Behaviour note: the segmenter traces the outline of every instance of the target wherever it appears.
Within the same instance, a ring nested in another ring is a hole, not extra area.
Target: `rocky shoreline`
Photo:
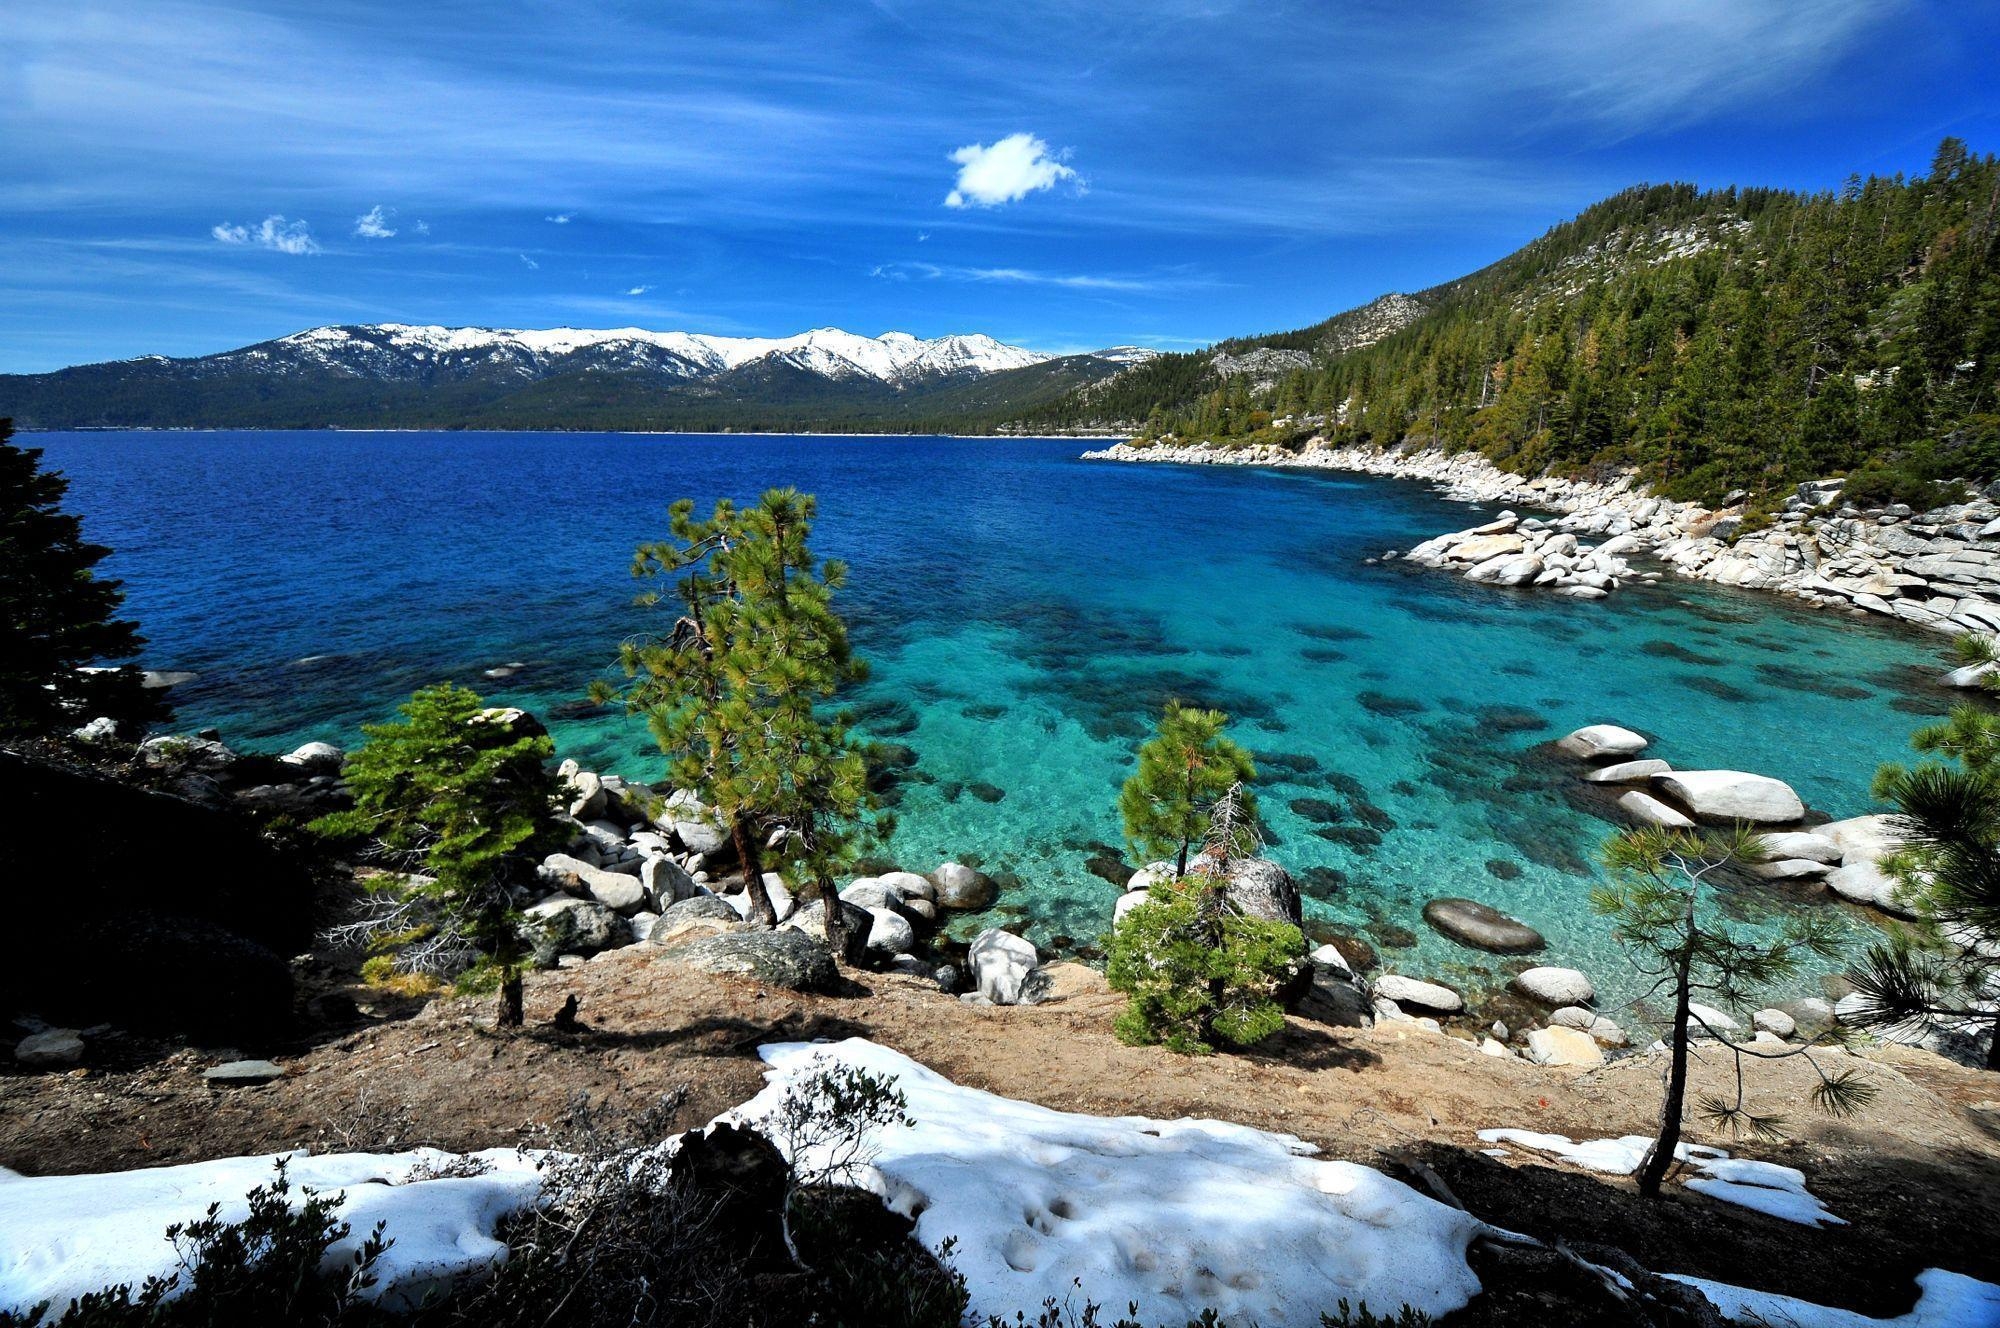
[[[1748,509],[1740,506],[1716,510],[1652,496],[1630,473],[1606,483],[1546,476],[1535,478],[1504,472],[1477,452],[1410,451],[1339,447],[1317,437],[1296,452],[1267,444],[1235,449],[1206,444],[1123,444],[1083,454],[1089,460],[1250,465],[1338,471],[1426,481],[1448,497],[1465,502],[1516,504],[1560,514],[1550,530],[1604,540],[1593,552],[1604,556],[1649,555],[1673,573],[1726,585],[1781,593],[1822,609],[1889,618],[1948,634],[2000,632],[2000,505],[1989,496],[1916,514],[1904,505],[1865,509],[1841,504],[1839,478],[1803,483],[1771,525],[1746,531]],[[1613,589],[1592,581],[1567,581],[1572,598],[1597,598],[1581,591]],[[1531,584],[1539,569],[1522,581],[1488,576],[1473,578],[1503,584]],[[1527,566],[1522,562],[1501,570],[1511,579]]]

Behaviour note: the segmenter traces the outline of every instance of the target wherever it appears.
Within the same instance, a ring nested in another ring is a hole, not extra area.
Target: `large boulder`
[[[1623,1047],[1629,1043],[1628,1035],[1618,1024],[1595,1011],[1577,1006],[1567,1006],[1551,1011],[1547,1021],[1549,1026],[1570,1028],[1587,1033],[1602,1046]]]
[[[649,895],[640,877],[597,867],[570,855],[558,853],[548,856],[537,869],[537,878],[544,887],[580,898],[591,899],[627,916],[640,911],[649,901]]]
[[[1424,919],[1442,934],[1463,945],[1495,953],[1526,953],[1543,949],[1545,938],[1533,928],[1481,902],[1462,898],[1443,898],[1430,901],[1423,909]]]
[[[1917,916],[1917,911],[1901,899],[1903,887],[1901,882],[1887,873],[1874,861],[1862,859],[1832,869],[1825,875],[1825,885],[1834,893],[1849,902],[1868,906],[1898,917],[1911,918]]]
[[[842,961],[851,964],[860,964],[867,956],[867,944],[873,924],[873,916],[867,909],[841,900],[839,916],[843,924],[845,945],[840,957]],[[825,936],[825,903],[816,898],[800,907],[780,928],[794,930],[823,941]]]
[[[1619,762],[1588,770],[1582,776],[1586,782],[1602,784],[1645,784],[1656,776],[1672,772],[1670,763],[1655,758]]]
[[[867,908],[870,920],[865,943],[868,951],[886,957],[909,952],[916,946],[916,937],[910,922],[899,913],[887,907]]]
[[[1506,586],[1522,586],[1531,583],[1543,572],[1544,564],[1537,554],[1530,552],[1497,555],[1475,565],[1465,573],[1465,579],[1478,583]]]
[[[942,908],[964,911],[977,911],[990,907],[997,898],[999,888],[988,876],[972,868],[955,862],[944,862],[930,876],[935,888],[934,901]]]
[[[663,856],[650,856],[643,861],[639,875],[640,881],[657,908],[664,909],[677,902],[693,897],[702,891],[688,872],[670,858]]]
[[[1226,895],[1230,903],[1245,916],[1300,926],[1302,922],[1302,906],[1299,888],[1289,872],[1277,863],[1265,858],[1239,858],[1231,861],[1226,874]],[[1204,853],[1190,861],[1190,872],[1213,872],[1216,859]]]
[[[555,894],[526,909],[522,931],[536,965],[550,968],[561,955],[588,955],[627,944],[631,938],[630,926],[611,908],[596,901]]]
[[[1655,786],[1687,810],[1698,821],[1711,824],[1742,822],[1758,825],[1781,825],[1799,821],[1805,815],[1805,807],[1793,788],[1781,781],[1766,776],[1731,770],[1676,771],[1655,777]]]
[[[1616,800],[1616,806],[1630,818],[1642,825],[1672,829],[1693,829],[1695,822],[1686,815],[1644,791],[1633,789],[1620,794]]]
[[[1531,1031],[1527,1036],[1529,1059],[1543,1065],[1588,1067],[1601,1066],[1604,1062],[1603,1053],[1597,1041],[1587,1033],[1576,1029],[1557,1026]]]
[[[984,931],[975,938],[968,950],[968,959],[976,992],[995,1005],[1021,1004],[1025,995],[1030,995],[1029,980],[1039,963],[1039,955],[1033,943],[1007,932],[996,928]]]
[[[280,759],[286,763],[296,766],[309,773],[322,774],[339,774],[345,760],[345,753],[336,745],[321,740],[304,744]]]
[[[1293,1006],[1293,1011],[1301,1017],[1334,1027],[1368,1027],[1374,1022],[1368,993],[1349,976],[1315,962],[1311,967],[1309,984]]]
[[[1444,986],[1396,974],[1385,974],[1374,979],[1371,985],[1374,995],[1392,1002],[1399,1006],[1414,1006],[1441,1013],[1455,1013],[1464,1009],[1464,1001],[1459,994]]]
[[[1574,731],[1557,742],[1558,749],[1570,755],[1593,760],[1603,758],[1629,758],[1637,755],[1649,745],[1645,737],[1626,728],[1609,724],[1595,724]]]
[[[14,1059],[25,1067],[43,1069],[66,1068],[81,1062],[85,1052],[85,1044],[77,1031],[69,1029],[51,1029],[25,1037],[14,1048]]]
[[[1548,966],[1528,968],[1514,977],[1511,985],[1520,993],[1550,1006],[1579,1006],[1591,1003],[1595,998],[1594,986],[1586,975],[1576,969]]]
[[[831,990],[839,983],[833,956],[823,941],[798,930],[781,928],[774,930],[745,930],[716,934],[695,940],[671,952],[673,960],[707,973],[752,979],[765,985],[803,992]]]
[[[653,823],[658,829],[675,837],[687,853],[714,855],[730,842],[728,833],[718,824],[712,811],[690,792],[684,790],[673,793],[665,800],[664,809]]]
[[[891,871],[872,878],[888,891],[902,901],[919,900],[937,902],[939,898],[939,887],[929,878],[917,873],[905,871]],[[963,872],[971,872],[971,868],[965,868],[960,864],[944,864]],[[976,888],[976,882],[967,882],[968,886]],[[972,872],[973,877],[979,877],[980,873]]]

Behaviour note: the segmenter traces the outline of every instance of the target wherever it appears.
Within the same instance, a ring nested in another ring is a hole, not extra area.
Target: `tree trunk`
[[[1181,844],[1177,860],[1176,873],[1177,878],[1184,877],[1186,873],[1189,848],[1189,841],[1184,839]]]
[[[745,888],[748,905],[747,921],[765,927],[776,927],[776,910],[762,879],[761,847],[757,841],[755,828],[747,817],[737,817],[733,824],[733,837],[745,877]]]
[[[496,1026],[504,1028],[518,1028],[524,1025],[524,1010],[523,979],[519,970],[510,966],[507,970],[508,975],[501,984],[499,994],[499,1003]]]
[[[831,879],[821,878],[817,884],[818,896],[822,903],[824,940],[837,961],[844,960],[847,941],[847,922],[841,909],[839,895]]]
[[[1651,1198],[1658,1195],[1667,1172],[1673,1164],[1680,1140],[1686,1088],[1690,1013],[1689,971],[1691,963],[1691,950],[1684,950],[1677,964],[1676,999],[1673,1030],[1670,1044],[1670,1069],[1659,1134],[1642,1168],[1638,1181],[1640,1195]]]

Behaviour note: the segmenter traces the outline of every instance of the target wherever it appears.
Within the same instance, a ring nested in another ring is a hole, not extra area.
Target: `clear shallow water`
[[[1472,511],[1408,482],[1287,472],[1079,462],[1077,441],[495,434],[231,433],[34,435],[72,482],[70,500],[128,585],[129,607],[153,642],[147,665],[202,674],[176,693],[182,727],[217,725],[239,747],[281,749],[318,737],[348,745],[418,686],[449,677],[546,717],[565,756],[645,780],[662,766],[639,724],[577,704],[587,683],[648,618],[630,607],[632,545],[664,534],[666,505],[791,484],[820,496],[819,553],[852,563],[845,608],[874,676],[852,699],[873,734],[916,752],[890,856],[921,871],[948,857],[977,862],[1010,883],[990,920],[1087,945],[1106,927],[1115,890],[1089,868],[1119,850],[1115,794],[1161,701],[1175,695],[1230,710],[1239,740],[1258,752],[1272,855],[1306,877],[1311,916],[1357,929],[1400,971],[1474,985],[1504,978],[1507,965],[1431,934],[1419,911],[1434,896],[1470,895],[1524,918],[1550,938],[1541,961],[1585,967],[1611,1000],[1635,994],[1624,963],[1585,901],[1608,825],[1578,801],[1573,771],[1539,746],[1581,724],[1614,720],[1658,736],[1651,752],[1684,767],[1735,766],[1787,779],[1815,809],[1837,817],[1867,812],[1869,775],[1949,700],[1929,684],[1942,653],[1935,641],[1790,608],[1774,598],[1678,582],[1586,604],[1493,589],[1365,558],[1471,522]],[[517,660],[527,667],[500,681],[482,671]]]

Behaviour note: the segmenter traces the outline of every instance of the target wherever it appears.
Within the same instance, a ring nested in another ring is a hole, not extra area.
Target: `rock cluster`
[[[1602,599],[1634,574],[1621,554],[1637,546],[1631,535],[1620,536],[1593,547],[1581,543],[1576,534],[1533,518],[1523,519],[1505,511],[1495,520],[1466,530],[1432,538],[1403,554],[1405,561],[1459,572],[1467,581],[1502,586],[1545,588],[1567,598]]]
[[[1135,446],[1125,443],[1085,455],[1093,459],[1301,467],[1421,479],[1462,501],[1515,504],[1563,514],[1546,530],[1601,540],[1592,556],[1615,559],[1645,553],[1678,574],[1723,584],[1783,593],[1828,609],[1891,617],[1946,633],[2000,633],[2000,493],[1990,489],[1974,500],[1918,513],[1901,504],[1862,507],[1842,502],[1842,479],[1803,482],[1769,523],[1759,527],[1743,505],[1716,510],[1650,496],[1629,473],[1607,483],[1547,476],[1530,478],[1502,471],[1478,453],[1338,447],[1315,437],[1298,452],[1270,445],[1235,449],[1201,444]],[[1497,565],[1485,579],[1518,574],[1524,563]]]
[[[1810,826],[1803,824],[1808,811],[1795,791],[1781,781],[1753,773],[1724,770],[1677,771],[1658,759],[1633,760],[1648,744],[1643,736],[1615,725],[1599,724],[1580,729],[1555,742],[1556,749],[1590,763],[1580,776],[1588,783],[1629,786],[1615,796],[1615,806],[1636,824],[1676,828],[1744,823],[1761,828],[1756,842],[1762,859],[1747,866],[1750,873],[1768,880],[1804,883],[1819,881],[1841,898],[1901,917],[1913,916],[1899,897],[1898,884],[1878,863],[1900,843],[1888,816],[1874,815]]]

